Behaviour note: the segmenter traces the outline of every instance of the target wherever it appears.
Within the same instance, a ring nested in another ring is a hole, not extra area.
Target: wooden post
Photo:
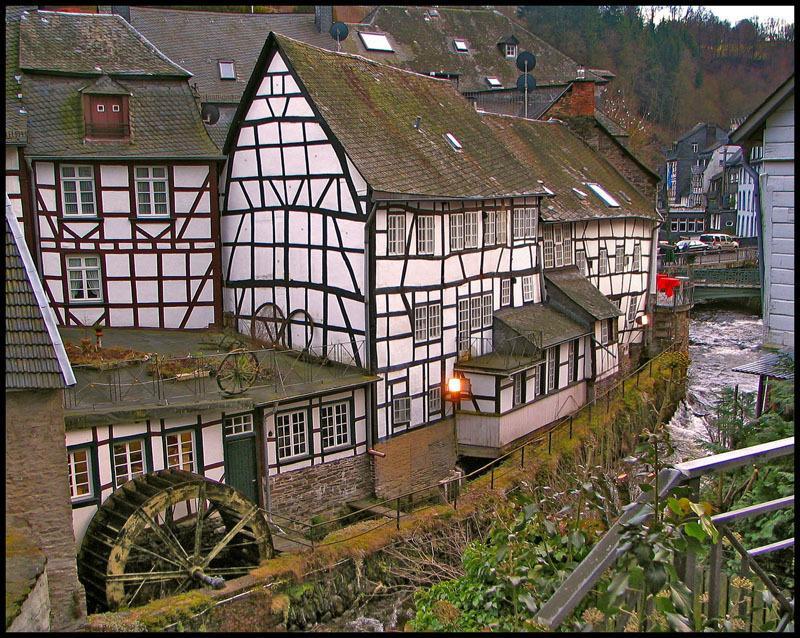
[[[720,534],[719,542],[713,545],[711,549],[709,561],[709,578],[708,589],[709,599],[707,616],[709,620],[719,617],[720,613],[721,592],[720,583],[722,560],[722,534]]]
[[[397,497],[396,502],[396,529],[399,530],[400,528],[400,497]]]
[[[552,454],[551,453],[552,435],[552,429],[548,431],[548,455]]]
[[[573,416],[570,416],[569,427],[569,438],[571,441],[573,434]]]
[[[494,463],[492,466],[491,472],[490,485],[490,489],[494,490]]]
[[[524,468],[525,450],[525,445],[523,445],[521,449],[521,468]]]

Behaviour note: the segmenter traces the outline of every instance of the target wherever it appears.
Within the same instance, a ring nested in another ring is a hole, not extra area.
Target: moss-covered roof
[[[454,368],[458,370],[475,371],[474,372],[507,376],[519,370],[531,367],[542,360],[542,351],[538,351],[538,354],[534,355],[515,354],[498,352],[492,352],[476,357],[464,361],[460,361],[455,364]]]
[[[536,303],[538,304],[528,304],[518,307],[498,310],[494,314],[495,321],[499,321],[521,336],[532,336],[533,343],[543,349],[590,333],[592,329],[586,328],[548,304]]]
[[[130,90],[124,87],[120,84],[105,74],[78,90],[82,93],[98,95],[131,95]]]
[[[551,285],[556,287],[581,308],[598,320],[616,317],[622,314],[600,291],[583,276],[575,265],[555,270],[547,270],[544,274],[547,287]]]
[[[426,19],[427,8],[415,6],[381,6],[372,14],[369,24],[351,25],[351,35],[342,44],[342,50],[425,74],[432,72],[459,73],[459,91],[487,90],[486,76],[498,77],[504,87],[514,86],[519,75],[514,60],[505,57],[498,44],[509,36],[515,36],[519,42],[518,51],[531,51],[536,57],[536,66],[532,73],[538,84],[563,84],[576,78],[578,64],[573,60],[508,18],[495,10],[479,8],[438,7],[439,17]],[[387,34],[395,53],[368,51],[357,32]],[[453,38],[466,39],[469,51],[465,53],[455,52]]]
[[[5,136],[6,144],[25,144],[27,137],[27,116],[24,112],[24,107],[22,101],[18,96],[21,90],[16,78],[22,76],[18,66],[19,34],[19,20],[13,15],[9,14],[7,9],[6,19],[5,64],[5,121],[6,131]]]
[[[144,38],[120,16],[112,14],[82,14],[42,11],[32,11],[20,17],[20,36],[19,65],[25,71],[95,75],[99,74],[161,76],[188,78],[191,74],[170,60]]]
[[[310,95],[315,105],[358,169],[379,196],[383,193],[417,196],[465,198],[476,197],[499,197],[543,192],[536,182],[538,176],[507,150],[483,119],[457,91],[449,81],[435,79],[382,64],[357,56],[329,52],[274,33],[274,38]],[[463,150],[455,151],[444,136],[451,133],[461,144]],[[414,127],[416,117],[421,117],[419,129]],[[250,86],[259,86],[254,75]]]
[[[502,146],[528,167],[555,195],[542,202],[541,216],[544,221],[569,221],[616,217],[634,217],[657,219],[655,204],[646,198],[597,152],[570,131],[568,127],[556,121],[543,122],[508,116],[488,114],[482,114],[483,119],[500,139]],[[588,183],[598,183],[619,202],[619,207],[609,207],[584,184]],[[587,196],[582,197],[572,189],[577,189]]]

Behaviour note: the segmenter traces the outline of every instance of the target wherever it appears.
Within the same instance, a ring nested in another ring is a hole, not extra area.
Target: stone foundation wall
[[[22,604],[18,614],[6,630],[10,632],[50,632],[50,604],[47,573],[46,569],[37,577],[35,585]]]
[[[373,483],[372,457],[363,454],[358,456],[338,460],[273,476],[269,480],[269,494],[270,510],[277,514],[304,521],[318,514],[329,513],[350,501],[364,498],[373,495]]]
[[[380,498],[391,498],[423,487],[436,485],[440,479],[448,478],[457,460],[455,421],[451,418],[447,418],[436,424],[415,429],[374,445],[374,449],[385,454],[385,458],[375,457],[374,461],[375,475],[375,495]]]
[[[6,492],[5,509],[6,519],[16,517],[24,521],[30,526],[34,540],[46,556],[51,613],[50,626],[55,631],[73,628],[86,616],[84,591],[78,580],[76,562],[77,549],[73,531],[62,401],[64,396],[61,390],[6,392]]]

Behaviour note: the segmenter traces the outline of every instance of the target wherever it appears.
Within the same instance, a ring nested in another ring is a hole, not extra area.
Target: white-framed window
[[[599,274],[604,275],[608,274],[609,270],[608,252],[606,248],[601,248],[599,251]]]
[[[454,47],[457,52],[468,52],[468,47],[466,41],[462,39],[454,39],[453,43]]]
[[[493,246],[496,242],[496,211],[486,211],[484,218],[484,237],[483,242],[484,246]]]
[[[82,215],[91,216],[96,216],[94,177],[94,170],[92,166],[86,165],[61,165],[60,170],[63,212],[64,216],[78,216]]]
[[[115,443],[113,445],[113,457],[114,467],[115,485],[117,488],[129,480],[146,473],[144,450],[144,439],[133,440]]]
[[[627,322],[629,325],[633,325],[635,321],[636,315],[638,310],[639,298],[638,296],[634,296],[630,298],[628,309],[627,318]]]
[[[486,80],[490,87],[495,88],[501,88],[502,84],[500,80],[496,77],[488,76],[490,77],[486,77]]]
[[[392,403],[392,421],[393,425],[396,425],[410,422],[410,397],[406,396],[401,396],[399,397],[394,397]]]
[[[469,350],[470,342],[470,299],[461,299],[458,303],[458,352],[465,352]]]
[[[464,214],[464,248],[477,248],[478,246],[479,225],[480,213],[479,211],[469,211]]]
[[[576,250],[576,264],[578,267],[580,273],[584,276],[588,276],[589,272],[588,266],[588,262],[586,256],[585,250]]]
[[[279,414],[275,418],[277,450],[277,455],[279,460],[302,456],[308,454],[307,417],[307,412],[303,409]]]
[[[180,432],[166,435],[167,468],[174,468],[184,470],[191,472],[195,472],[194,431],[188,430]]]
[[[72,500],[80,500],[90,498],[94,495],[92,476],[91,453],[89,448],[80,448],[68,452],[69,479],[70,495]]]
[[[243,414],[234,416],[226,417],[224,421],[224,433],[226,437],[244,434],[248,434],[253,432],[253,414]]]
[[[554,390],[557,386],[558,380],[558,369],[557,350],[560,346],[556,346],[547,349],[547,388],[548,392]]]
[[[441,387],[437,385],[438,386],[431,386],[428,391],[428,411],[429,415],[441,412]]]
[[[506,245],[508,240],[508,210],[498,210],[496,213],[496,243],[500,245]]]
[[[696,232],[703,232],[704,228],[704,220],[697,220],[696,223]]]
[[[683,220],[679,220],[679,232],[686,232],[687,230],[687,220],[685,219],[681,219]]]
[[[85,256],[67,256],[66,260],[69,285],[69,300],[74,302],[97,301],[102,301],[100,258],[94,254]]]
[[[139,216],[169,216],[167,168],[163,166],[136,166],[135,172],[137,211]]]
[[[607,319],[601,320],[600,329],[600,340],[601,344],[606,345],[610,344],[610,331],[609,329],[611,320]]]
[[[434,217],[431,215],[420,215],[417,220],[417,253],[420,255],[430,255],[434,254]]]
[[[388,231],[387,238],[387,250],[389,255],[401,255],[405,254],[405,214],[388,215],[387,222],[387,227]]]
[[[691,233],[695,232],[695,221],[693,220],[688,220],[687,225],[687,232]]]
[[[483,299],[482,310],[483,311],[482,322],[483,327],[491,327],[493,319],[493,305],[492,294],[488,293],[483,295]]]
[[[534,300],[534,275],[526,275],[522,277],[522,296],[523,302],[529,302]]]
[[[576,381],[578,372],[577,365],[578,341],[579,340],[575,339],[569,342],[568,347],[568,382],[572,383]]]
[[[543,244],[544,264],[545,268],[559,267],[572,264],[572,249],[569,225],[555,224],[547,224],[543,230]]]
[[[451,251],[459,251],[464,249],[464,217],[463,213],[454,213],[450,215],[450,247]]]
[[[552,225],[545,225],[543,233],[543,252],[544,268],[550,268],[554,267],[554,252],[553,229]]]
[[[615,254],[615,273],[620,273],[624,272],[625,262],[625,251],[624,246],[617,246]]]
[[[641,245],[639,242],[635,242],[633,252],[632,267],[631,267],[634,272],[641,270]]]
[[[670,225],[671,232],[678,232],[679,228],[677,220],[671,220]]]
[[[535,238],[536,234],[536,208],[517,208],[513,209],[512,226],[512,235],[514,239],[522,239]]]
[[[328,449],[348,445],[350,444],[350,407],[348,402],[340,402],[334,404],[322,405],[320,408],[321,432],[321,440],[323,449]]]
[[[219,73],[220,79],[227,80],[235,80],[236,78],[235,63],[232,61],[224,61],[220,60],[218,63]]]
[[[474,296],[470,298],[470,324],[471,330],[476,330],[481,328],[482,324],[482,313],[481,296]]]
[[[513,381],[513,406],[517,406],[523,404],[525,401],[525,371],[514,374],[512,377]]]
[[[415,307],[415,341],[419,343],[425,342],[431,339],[440,337],[441,333],[441,303],[432,303],[434,304],[420,305]]]
[[[513,44],[505,43],[505,58],[517,58],[517,45]]]
[[[120,105],[118,104],[113,104],[112,107],[112,112],[116,113],[120,112]]]
[[[501,293],[500,302],[501,306],[507,306],[511,304],[511,294],[512,282],[510,278],[506,278],[501,280]]]
[[[692,143],[691,148],[692,146],[692,151],[693,153],[697,153],[698,151],[698,143]]]
[[[368,33],[358,32],[366,50],[377,51],[393,52],[393,49],[386,35],[379,33]]]
[[[97,112],[105,112],[105,105],[103,104],[97,104]]]

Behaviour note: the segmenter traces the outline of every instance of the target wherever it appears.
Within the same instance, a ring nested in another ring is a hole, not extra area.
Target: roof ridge
[[[131,24],[121,16],[113,14],[131,31],[137,36],[159,56],[169,63],[188,74],[189,77],[194,77],[194,74],[172,60],[162,52]]]

